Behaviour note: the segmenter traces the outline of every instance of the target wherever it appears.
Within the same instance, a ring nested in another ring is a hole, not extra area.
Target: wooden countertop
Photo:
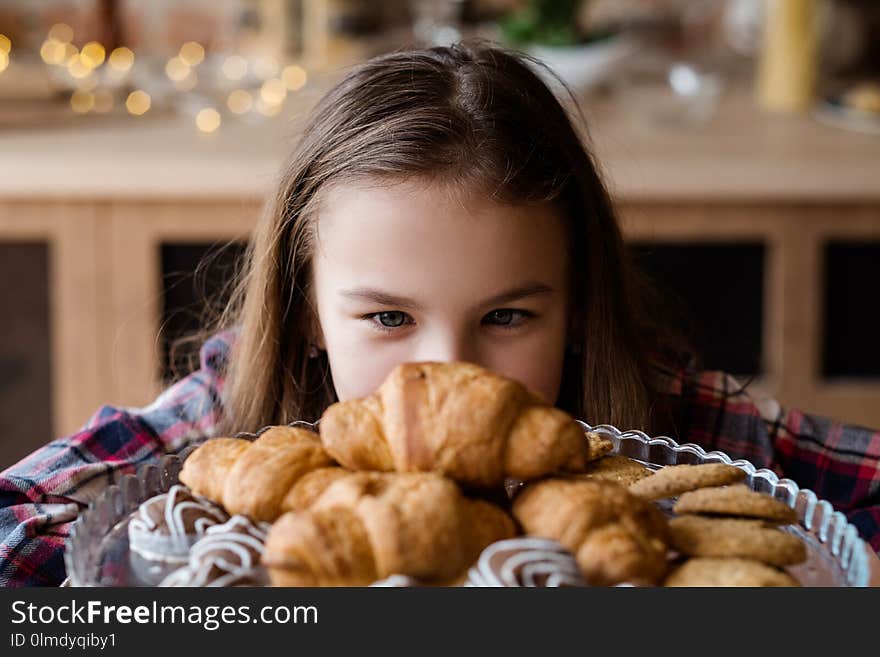
[[[852,132],[822,124],[811,116],[774,116],[758,111],[746,87],[736,86],[724,92],[718,111],[708,124],[698,129],[656,130],[637,117],[641,108],[652,107],[652,95],[640,93],[638,99],[612,94],[582,99],[597,157],[614,195],[622,201],[712,201],[716,200],[809,202],[814,201],[874,202],[880,200],[880,136]],[[297,129],[296,117],[302,117],[322,93],[330,79],[312,81],[306,89],[289,98],[282,115],[253,125],[227,118],[217,133],[203,136],[195,128],[192,117],[171,113],[129,117],[74,117],[45,128],[0,128],[0,197],[87,199],[165,198],[260,198],[270,189]]]

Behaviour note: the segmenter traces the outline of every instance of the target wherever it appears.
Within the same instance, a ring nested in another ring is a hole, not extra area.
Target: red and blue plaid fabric
[[[143,464],[214,435],[223,391],[222,369],[230,347],[232,333],[222,333],[209,340],[201,349],[201,368],[169,388],[151,405],[142,409],[101,408],[80,432],[54,441],[0,474],[0,586],[59,585],[65,577],[63,554],[69,527],[80,511],[108,485]],[[677,442],[689,442],[767,467],[809,489],[845,513],[875,550],[880,550],[880,433],[783,408],[772,400],[757,400],[750,397],[731,376],[720,372],[691,372],[682,368],[672,376],[669,390]]]

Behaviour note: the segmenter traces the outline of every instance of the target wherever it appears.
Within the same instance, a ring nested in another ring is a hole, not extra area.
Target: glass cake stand
[[[613,443],[613,453],[631,458],[654,470],[667,465],[714,463],[725,463],[744,469],[747,474],[745,482],[751,489],[772,495],[796,510],[799,522],[782,528],[805,541],[808,557],[805,562],[785,569],[807,587],[860,587],[869,585],[870,572],[865,545],[857,530],[842,513],[834,510],[831,504],[788,479],[781,479],[772,471],[758,468],[744,460],[734,460],[722,452],[705,450],[694,444],[679,444],[667,436],[651,437],[639,431],[622,431],[610,425],[591,426],[579,421],[583,428],[608,437]],[[143,501],[167,491],[176,482],[184,460],[195,447],[191,447],[177,455],[167,455],[154,464],[144,466],[134,475],[125,475],[115,484],[108,487],[73,523],[65,554],[70,586],[154,586],[179,564],[164,567],[145,564],[129,551],[127,526],[131,515]],[[316,430],[316,426],[302,421],[292,424]],[[240,438],[256,438],[265,428],[253,434],[239,434]],[[665,501],[660,507],[670,513],[671,502]]]

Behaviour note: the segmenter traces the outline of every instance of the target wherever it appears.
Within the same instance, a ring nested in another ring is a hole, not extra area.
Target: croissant
[[[528,485],[514,500],[513,513],[526,533],[558,541],[574,555],[587,581],[592,585],[612,585],[624,582],[636,584],[656,584],[665,573],[667,562],[668,528],[666,518],[654,504],[630,494],[624,487],[611,481],[555,478]]]
[[[590,451],[582,429],[568,414],[549,405],[518,382],[468,363],[406,363],[396,367],[374,394],[364,398],[339,402],[328,407],[320,420],[320,435],[326,451],[347,469],[408,472],[435,471],[462,483],[479,487],[499,486],[508,478],[530,480],[561,470],[577,472],[584,470]]]
[[[307,503],[315,494],[294,486],[307,473],[332,466],[332,460],[325,452],[317,435],[306,429],[278,426],[271,428],[254,441],[232,438],[214,438],[204,443],[185,460],[179,479],[194,492],[222,505],[228,513],[245,515],[257,520],[272,522],[285,511]]]
[[[358,472],[348,474],[331,483],[307,510],[287,512],[269,530],[263,561],[269,572],[272,583],[277,586],[363,586],[395,574],[406,575],[427,583],[448,583],[461,576],[484,548],[495,541],[515,535],[515,523],[505,511],[486,501],[466,499],[454,482],[434,473],[396,473]]]

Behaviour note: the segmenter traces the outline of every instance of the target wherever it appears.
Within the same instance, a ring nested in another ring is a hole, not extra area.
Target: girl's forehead
[[[439,186],[420,182],[403,182],[391,185],[371,186],[361,183],[349,186],[335,186],[322,195],[318,213],[316,234],[320,243],[326,248],[331,243],[367,240],[378,246],[385,243],[393,247],[398,241],[416,238],[433,238],[449,244],[480,244],[486,241],[511,247],[539,242],[552,242],[565,233],[565,222],[560,212],[551,204],[513,204],[501,202],[484,193],[478,192],[463,193]]]
[[[475,286],[494,286],[507,279],[539,279],[558,284],[565,271],[567,246],[565,221],[551,205],[519,205],[503,204],[479,194],[452,194],[437,185],[403,183],[392,186],[337,186],[323,197],[318,215],[315,261],[316,274],[350,279],[381,276],[390,279],[405,277],[409,279],[429,278],[433,280],[454,274],[471,278]]]

